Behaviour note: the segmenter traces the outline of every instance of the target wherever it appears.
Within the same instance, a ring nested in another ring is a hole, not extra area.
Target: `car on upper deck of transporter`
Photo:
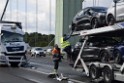
[[[105,7],[99,7],[95,6],[97,7],[87,7],[83,9],[79,12],[77,13],[73,19],[72,23],[70,27],[72,31],[77,31],[87,29],[98,28],[98,27],[106,25],[106,18],[105,20],[106,16],[107,8]]]
[[[119,22],[124,21],[124,0],[113,0],[116,1],[117,1],[116,6],[116,19],[115,16],[115,6],[114,2],[112,2],[111,6],[108,8],[106,17],[106,21],[108,25],[112,25],[116,22]]]

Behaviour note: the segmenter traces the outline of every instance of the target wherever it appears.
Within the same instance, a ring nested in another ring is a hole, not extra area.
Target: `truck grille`
[[[10,56],[21,56],[26,54],[24,53],[15,53],[9,54],[5,53],[5,55]]]
[[[22,58],[20,57],[9,57],[10,60],[20,60]]]
[[[6,47],[8,52],[11,52],[22,51],[24,50],[24,46],[19,46],[17,47]]]

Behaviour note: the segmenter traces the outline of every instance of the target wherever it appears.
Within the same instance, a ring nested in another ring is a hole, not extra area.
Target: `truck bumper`
[[[23,64],[21,63],[26,63],[27,61],[27,59],[23,56],[0,56],[0,64],[5,64],[9,66],[11,66],[11,63],[19,63],[18,66],[21,66]]]

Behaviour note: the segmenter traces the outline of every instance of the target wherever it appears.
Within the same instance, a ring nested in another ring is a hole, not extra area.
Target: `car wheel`
[[[36,55],[38,54],[34,53],[34,57],[38,56]]]
[[[91,65],[89,71],[89,75],[92,80],[99,78],[100,74],[99,70],[95,65]]]
[[[102,51],[100,54],[100,58],[101,62],[109,62],[110,58],[108,52],[106,51]]]
[[[91,22],[91,27],[92,29],[97,28],[98,28],[98,22],[97,18],[93,18]]]
[[[114,61],[119,64],[122,64],[123,63],[121,55],[119,51],[117,49],[114,53]]]
[[[31,57],[35,56],[33,55],[35,54],[31,53]]]
[[[111,15],[108,15],[107,22],[108,20],[108,25],[113,25],[115,23],[115,19],[113,15],[109,14]]]
[[[103,73],[102,71],[104,82],[105,83],[112,83],[114,79],[114,75],[113,70],[106,66],[106,67],[103,68]]]

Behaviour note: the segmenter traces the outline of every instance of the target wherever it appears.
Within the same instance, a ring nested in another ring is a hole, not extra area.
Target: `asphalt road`
[[[7,70],[10,70],[15,71],[15,69],[6,67],[5,69],[5,67],[3,68],[4,67],[0,68],[0,83],[18,83],[16,82],[21,83],[35,83],[26,79],[21,78],[16,75],[15,76],[15,72],[14,74]]]
[[[65,62],[64,61],[60,63],[59,72],[58,72],[60,76],[61,73],[65,76],[69,78],[69,80],[65,80],[59,81],[55,79],[49,78],[48,79],[48,74],[52,72],[53,70],[53,64],[51,59],[49,58],[51,57],[39,57],[37,58],[31,58],[29,59],[30,65],[29,65],[26,67],[0,67],[0,83],[89,83],[87,82],[83,82],[80,80],[77,79],[82,79],[82,73],[78,72],[74,72],[76,71],[74,70]],[[83,79],[85,79],[84,77]]]
[[[80,82],[85,83],[90,83],[91,80],[81,71],[77,71],[70,66],[69,67],[68,63],[66,59],[61,62],[60,63],[59,70],[58,68],[58,73],[61,74],[61,73],[65,76],[69,78],[69,80],[73,81],[73,83],[82,83]],[[53,62],[50,56],[46,56],[48,57],[41,57],[33,58],[35,57],[31,58],[30,59],[30,64],[34,67],[31,67],[28,69],[36,71],[40,73],[42,73],[46,75],[47,75],[52,72],[53,72]],[[68,81],[67,81],[63,83],[68,83]]]
[[[49,72],[50,74],[53,70],[53,63],[50,57],[48,56],[46,57],[36,57],[38,58],[30,57],[29,60],[29,65],[25,67],[17,67],[19,68],[15,67],[16,68],[10,67],[0,67],[0,83],[92,83],[90,79],[81,71],[77,71],[73,69],[73,68],[69,66],[67,61],[65,60],[63,60],[60,64],[59,70],[58,72],[59,76],[61,73],[65,76],[69,78],[70,79],[66,80],[58,81],[57,79],[49,78],[48,79]]]
[[[0,83],[58,83],[58,81],[56,80],[51,79],[47,77],[48,76],[37,72],[36,72],[28,70],[25,68],[13,68],[9,67],[11,68],[7,67],[3,67],[1,68],[0,69]],[[63,81],[61,82],[59,83],[66,83]]]
[[[97,80],[94,82],[92,82],[90,78],[87,77],[85,73],[84,73],[80,70],[81,71],[77,71],[70,66],[68,64],[67,60],[65,59],[61,62],[60,63],[60,64],[58,72],[60,75],[62,72],[63,75],[69,78],[70,79],[63,82],[66,83],[104,83],[104,82]],[[31,58],[30,59],[30,64],[34,67],[30,67],[29,70],[35,71],[43,74],[47,76],[49,73],[53,71],[53,62],[50,56],[46,56],[48,57],[41,57],[33,58],[35,57]],[[114,83],[123,83],[121,82],[115,81]],[[55,82],[58,83],[60,82]]]

